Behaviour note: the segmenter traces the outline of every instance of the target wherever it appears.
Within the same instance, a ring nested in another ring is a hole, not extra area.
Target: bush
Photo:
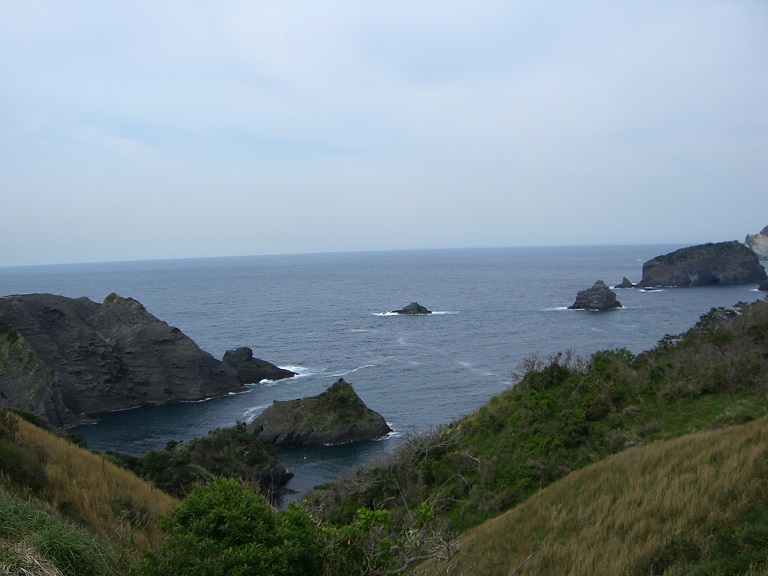
[[[207,485],[199,486],[167,516],[161,519],[160,526],[166,533],[165,540],[158,554],[150,554],[140,566],[139,573],[145,576],[183,575],[188,576],[233,576],[258,574],[264,576],[312,575],[321,573],[320,553],[317,543],[317,529],[307,514],[295,505],[282,512],[275,512],[264,497],[251,491],[233,479],[217,478]]]
[[[6,475],[17,488],[27,489],[37,493],[46,486],[47,480],[44,464],[39,456],[33,451],[17,445],[6,442],[0,442],[0,471]]]

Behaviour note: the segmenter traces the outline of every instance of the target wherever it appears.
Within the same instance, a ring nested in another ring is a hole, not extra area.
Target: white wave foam
[[[393,424],[387,421],[387,424],[391,430],[389,433],[379,438],[374,439],[374,441],[384,441],[393,438],[401,437],[402,433],[394,429]]]
[[[263,405],[254,406],[246,410],[243,414],[243,419],[246,423],[250,423],[256,416],[272,404],[265,404]]]
[[[361,366],[350,369],[340,370],[331,374],[332,377],[342,377],[353,373],[363,369],[377,366],[377,364],[366,364]]]
[[[422,316],[427,317],[437,315],[452,315],[459,314],[459,311],[432,311],[432,314],[416,314],[412,315],[406,314],[402,314],[395,312],[376,312],[371,315],[384,317],[385,316],[404,316],[408,317],[413,316]]]

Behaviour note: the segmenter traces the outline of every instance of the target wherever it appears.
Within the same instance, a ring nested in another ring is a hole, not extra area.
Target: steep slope
[[[691,435],[628,450],[573,473],[539,492],[518,507],[463,534],[461,552],[455,569],[461,574],[507,575],[525,563],[524,575],[572,574],[645,576],[649,574],[768,574],[768,420],[764,418],[751,423]],[[445,566],[431,565],[424,572],[445,573]]]

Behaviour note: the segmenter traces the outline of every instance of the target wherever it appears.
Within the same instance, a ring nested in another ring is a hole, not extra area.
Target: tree
[[[235,480],[219,478],[206,485],[197,487],[165,517],[161,519],[160,526],[166,533],[165,540],[158,554],[149,554],[139,567],[139,574],[146,576],[184,575],[189,576],[251,576],[255,574],[266,576],[312,575],[321,573],[320,551],[317,542],[317,529],[307,513],[294,504],[284,511],[276,512],[263,496],[253,492]]]

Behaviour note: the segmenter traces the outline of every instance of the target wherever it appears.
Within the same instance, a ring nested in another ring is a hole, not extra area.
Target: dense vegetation
[[[192,491],[196,484],[208,482],[217,477],[234,478],[265,494],[269,494],[287,481],[291,477],[275,457],[275,449],[246,431],[244,424],[238,423],[234,428],[214,430],[203,438],[182,442],[170,442],[164,450],[151,452],[139,458],[113,453],[108,454],[112,460],[128,468],[157,487],[178,498],[182,498]]]
[[[619,574],[732,574],[766,576],[768,568],[768,301],[710,310],[685,334],[665,336],[654,349],[636,356],[625,350],[605,350],[584,359],[566,353],[546,359],[528,356],[514,385],[471,415],[408,441],[396,452],[310,494],[302,506],[275,511],[258,491],[261,476],[247,459],[251,440],[241,425],[133,462],[136,469],[185,497],[179,504],[108,460],[83,449],[9,411],[0,413],[0,573],[59,574],[81,573],[186,574],[410,574],[417,570],[473,574],[541,574],[566,573]],[[55,545],[43,535],[58,533]]]

